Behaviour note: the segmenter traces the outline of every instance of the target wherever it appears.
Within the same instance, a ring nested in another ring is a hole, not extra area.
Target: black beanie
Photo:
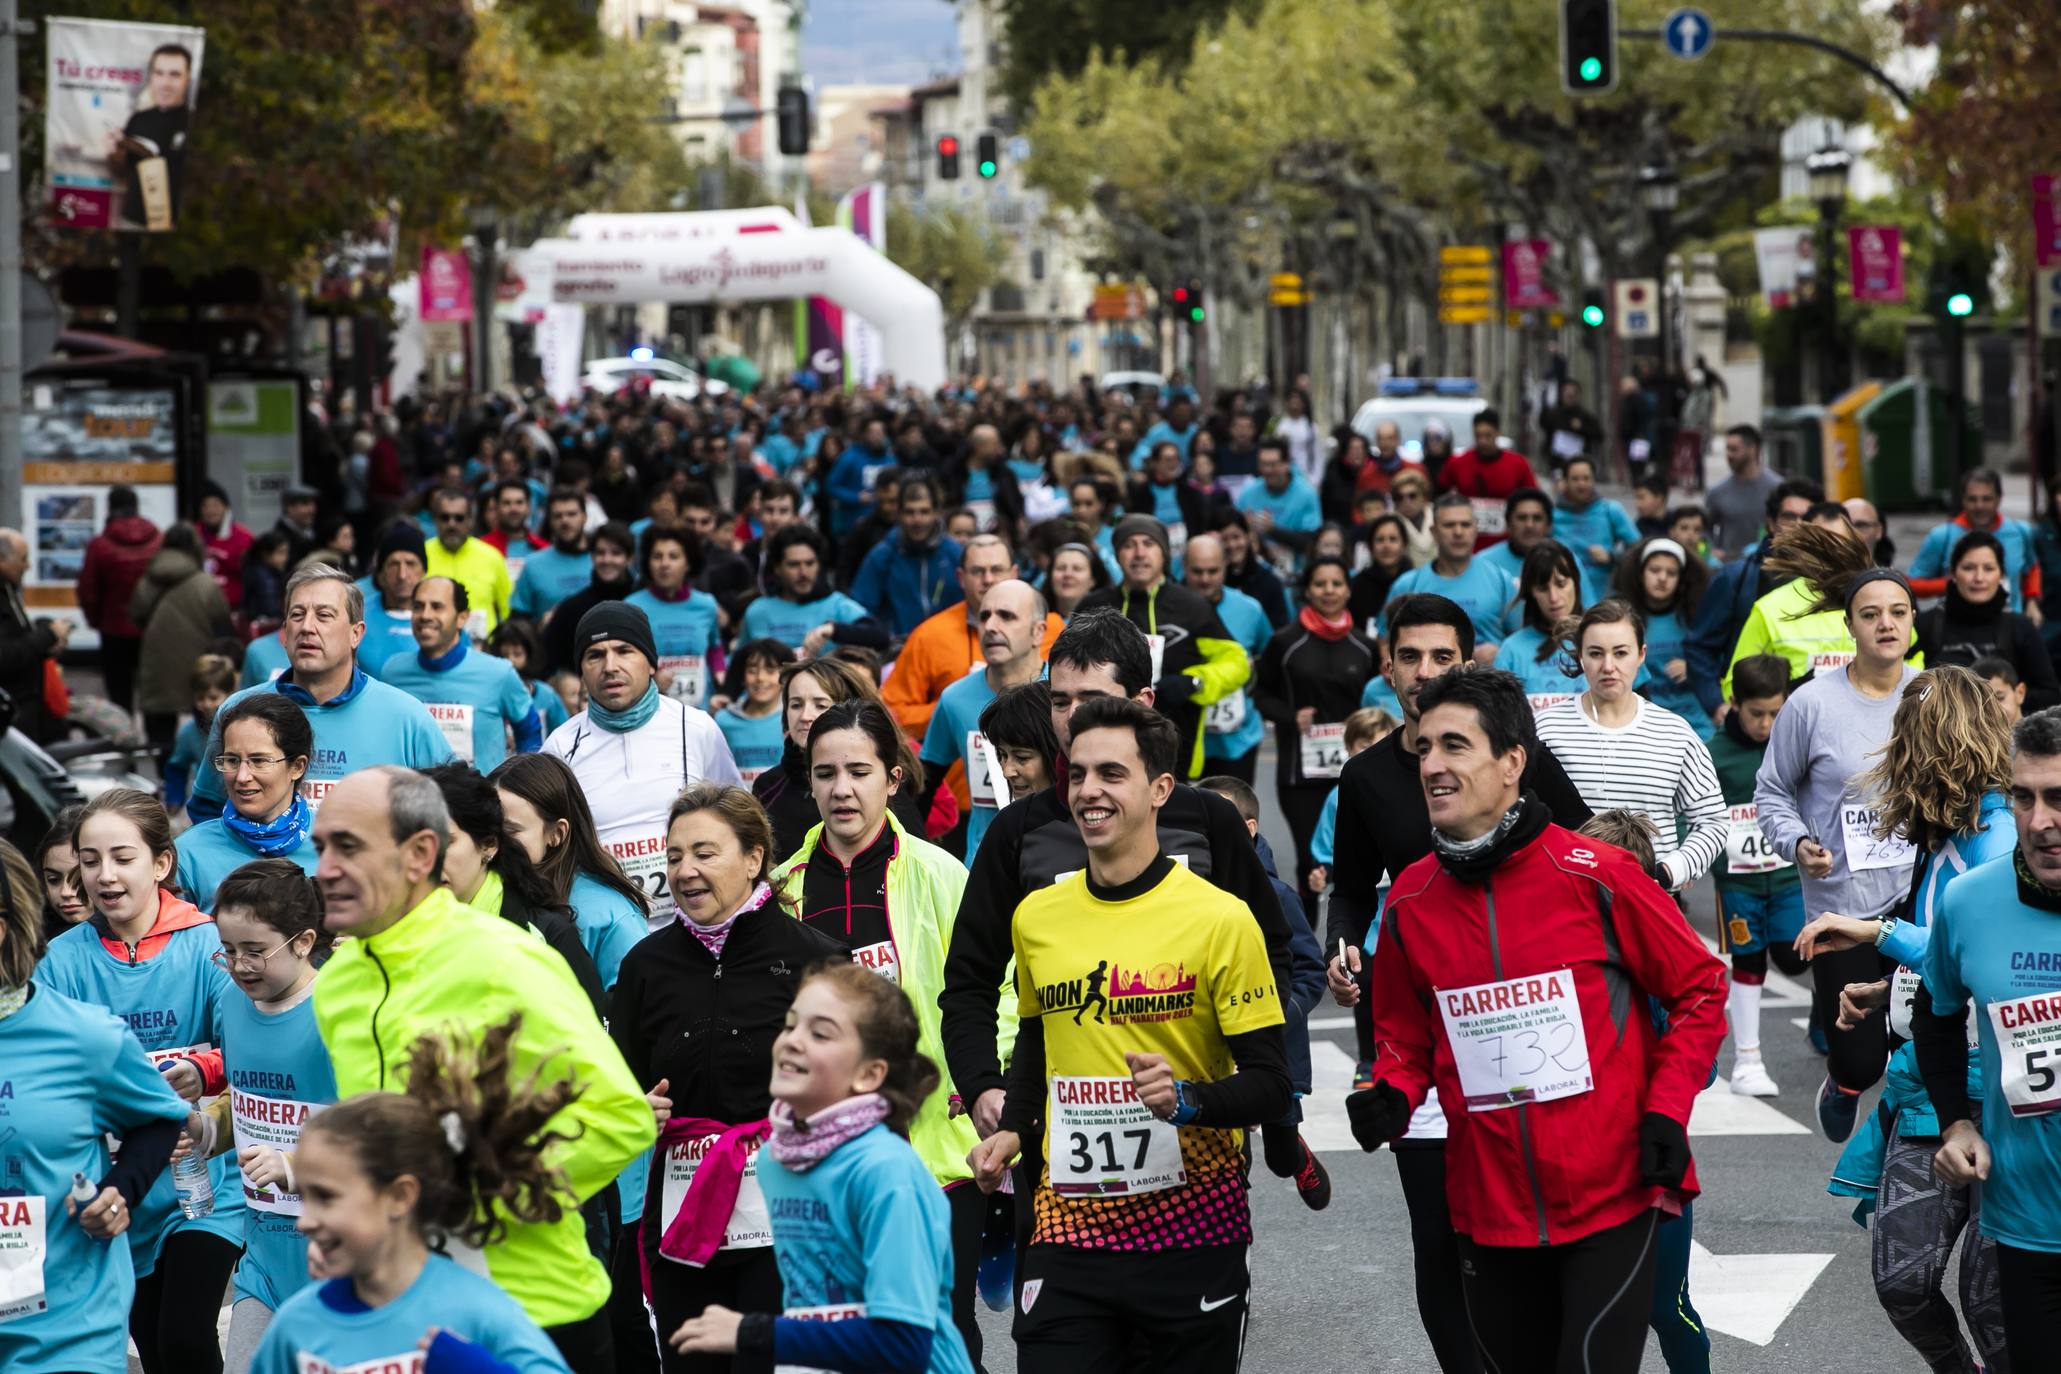
[[[382,570],[388,557],[397,552],[411,553],[426,566],[426,542],[420,529],[412,522],[398,522],[387,527],[381,534],[375,562],[373,566],[375,576]]]
[[[575,634],[575,661],[582,657],[586,648],[598,642],[616,640],[626,643],[647,657],[656,671],[658,664],[658,654],[648,618],[641,609],[621,601],[608,601],[595,605],[581,616]]]

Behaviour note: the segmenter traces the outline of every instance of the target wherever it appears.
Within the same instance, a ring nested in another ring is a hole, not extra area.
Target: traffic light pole
[[[1710,34],[1713,45],[1720,39],[1730,41],[1782,43],[1808,47],[1834,57],[1862,71],[1886,89],[1906,111],[1911,107],[1910,93],[1876,64],[1859,53],[1814,36],[1778,30],[1743,28],[1717,28]],[[1665,40],[1664,30],[1656,28],[1622,28],[1617,31],[1621,38]]]

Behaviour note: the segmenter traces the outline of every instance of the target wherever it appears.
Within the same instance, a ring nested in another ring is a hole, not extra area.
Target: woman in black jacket
[[[1359,706],[1364,686],[1377,670],[1380,658],[1375,643],[1355,627],[1349,604],[1349,569],[1340,558],[1312,558],[1298,584],[1304,604],[1295,619],[1270,639],[1256,667],[1253,701],[1263,716],[1275,723],[1277,734],[1277,797],[1296,844],[1298,881],[1307,903],[1315,900],[1307,881],[1314,862],[1309,847],[1327,794],[1338,780],[1344,763],[1343,721]]]
[[[1352,621],[1371,637],[1374,633],[1374,623],[1387,603],[1393,583],[1415,567],[1410,558],[1407,530],[1402,517],[1392,512],[1384,512],[1367,526],[1366,542],[1372,561],[1352,577],[1349,587]]]
[[[837,658],[818,658],[788,665],[781,673],[783,724],[786,738],[780,763],[760,774],[753,782],[752,793],[769,818],[773,837],[772,857],[775,865],[798,852],[809,830],[823,821],[812,794],[805,745],[816,718],[835,703],[860,697],[883,704],[876,684],[856,666]],[[924,770],[905,740],[901,765],[906,782],[889,805],[910,834],[928,838],[926,818],[916,798],[923,789]]]
[[[2004,549],[1996,535],[1985,531],[1971,531],[1956,541],[1949,559],[1950,579],[1944,602],[1918,615],[1915,635],[1928,667],[1949,664],[1971,667],[1979,658],[1998,657],[2012,664],[2025,688],[2023,709],[2027,714],[2061,703],[2061,688],[2040,631],[2024,614],[2009,609],[2009,596],[2003,584]]]
[[[766,1134],[772,1049],[799,983],[813,964],[851,958],[839,942],[786,915],[765,881],[774,864],[771,822],[749,794],[737,786],[698,782],[673,801],[667,827],[667,878],[682,918],[636,945],[622,963],[609,1030],[631,1071],[648,1092],[662,1131],[649,1163],[642,1225],[615,1248],[611,1319],[636,1349],[648,1348],[638,1266],[646,1272],[659,1331],[670,1332],[714,1303],[736,1311],[780,1311],[782,1290],[754,1162]],[[666,1373],[729,1374],[730,1356],[684,1356],[665,1345],[659,1353]],[[703,1216],[702,1243],[696,1248],[681,1217],[691,1196],[696,1206],[721,1210]]]

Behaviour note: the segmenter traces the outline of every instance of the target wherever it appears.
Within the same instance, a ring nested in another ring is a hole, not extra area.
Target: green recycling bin
[[[1822,406],[1808,405],[1765,409],[1762,420],[1763,458],[1767,468],[1789,478],[1807,479],[1823,485],[1825,478],[1823,447],[1823,424],[1826,412]]]
[[[1952,399],[1944,389],[1929,384],[1922,378],[1909,378],[1889,384],[1858,413],[1867,497],[1884,513],[1946,507],[1959,475],[1954,463]],[[1963,427],[1963,462],[1968,469],[1981,465],[1982,443],[1978,407],[1963,400],[1958,421]]]

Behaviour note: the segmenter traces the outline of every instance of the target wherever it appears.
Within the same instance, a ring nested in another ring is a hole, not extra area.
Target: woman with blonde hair
[[[1430,512],[1431,480],[1421,472],[1413,469],[1407,469],[1397,474],[1390,484],[1391,507],[1403,523],[1410,567],[1420,567],[1432,562],[1437,550]]]
[[[798,851],[809,830],[823,822],[811,792],[806,750],[809,731],[817,717],[836,703],[860,698],[885,705],[874,679],[860,668],[841,659],[828,657],[795,662],[781,670],[781,696],[785,741],[780,763],[757,776],[751,790],[772,821],[774,842],[772,857],[775,862]],[[919,814],[916,798],[921,792],[924,771],[907,739],[902,738],[898,761],[905,783],[890,808],[907,831],[920,837],[926,834],[925,817]]]
[[[1841,997],[1840,1025],[1855,1025],[1886,1005],[1890,1030],[1909,1041],[1913,1018],[1930,1012],[1920,979],[1934,914],[1947,887],[1967,870],[2014,853],[2018,836],[2006,789],[2010,766],[2009,725],[1986,683],[1964,667],[1931,668],[1909,681],[1897,706],[1891,738],[1855,789],[1875,807],[1874,835],[1885,840],[1899,836],[1916,846],[1919,857],[1907,902],[1879,921],[1826,913],[1807,924],[1795,943],[1799,954],[1875,947],[1889,977],[1848,985]],[[1956,1239],[1979,1215],[1978,1189],[1947,1189],[1933,1175],[1932,1162],[1941,1145],[1939,1124],[1909,1043],[1891,1057],[1881,1104],[1844,1150],[1827,1191],[1862,1200],[1856,1216],[1875,1210],[1872,1274],[1879,1300],[1899,1332],[1932,1368],[1971,1368],[1970,1351],[1941,1285]],[[2007,1370],[1994,1241],[1976,1233],[1961,1266],[1962,1309],[1985,1368]],[[1980,1071],[1970,1049],[1969,1098],[1979,1098]]]

